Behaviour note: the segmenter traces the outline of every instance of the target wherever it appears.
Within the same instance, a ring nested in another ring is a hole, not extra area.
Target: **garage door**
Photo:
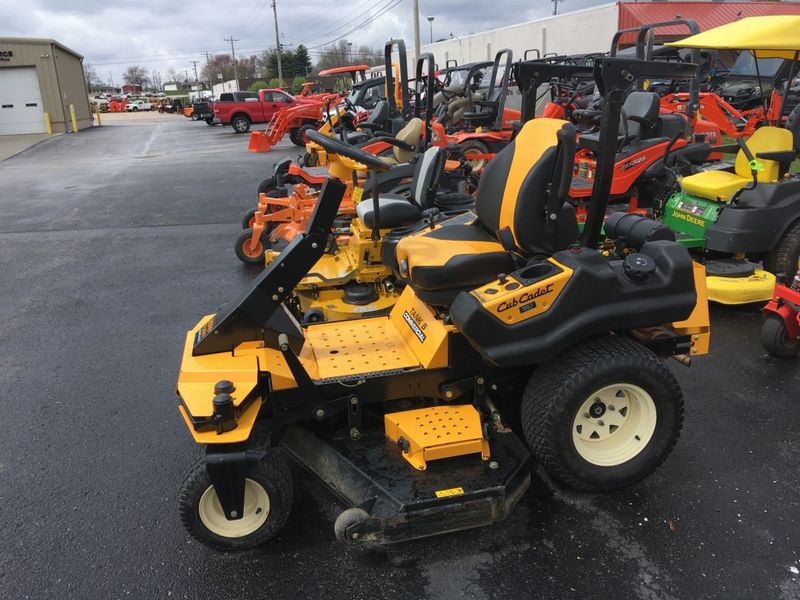
[[[41,95],[37,73],[35,67],[24,67],[22,68],[0,68],[0,135],[10,134],[41,133],[46,132]]]

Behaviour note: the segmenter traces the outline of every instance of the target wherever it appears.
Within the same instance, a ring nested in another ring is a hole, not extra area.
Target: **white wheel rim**
[[[228,538],[239,538],[244,537],[258,530],[267,520],[270,509],[269,495],[261,485],[250,479],[245,480],[245,489],[243,515],[241,519],[227,520],[213,486],[209,486],[200,498],[198,509],[199,515],[202,522],[208,530],[217,535]]]
[[[620,465],[630,460],[639,454],[651,440],[655,430],[657,419],[657,413],[654,401],[648,392],[638,386],[626,383],[621,383],[604,387],[590,395],[582,405],[575,416],[572,427],[572,439],[576,450],[583,459],[596,466],[608,467]]]

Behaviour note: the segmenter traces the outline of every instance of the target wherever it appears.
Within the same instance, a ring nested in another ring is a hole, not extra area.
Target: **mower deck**
[[[364,509],[369,516],[347,527],[345,537],[350,542],[389,543],[436,535],[486,525],[503,520],[513,509],[530,484],[530,454],[514,433],[497,433],[490,440],[491,460],[483,460],[478,453],[430,462],[426,471],[416,470],[405,460],[396,444],[387,439],[382,430],[364,432],[357,442],[343,435],[330,439],[324,438],[301,426],[291,426],[281,443],[299,463],[319,478],[335,493],[352,506]]]

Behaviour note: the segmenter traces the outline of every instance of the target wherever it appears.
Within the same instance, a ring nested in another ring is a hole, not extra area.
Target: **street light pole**
[[[420,53],[420,37],[419,14],[419,4],[418,0],[413,0],[413,13],[415,48],[415,60],[419,57]]]
[[[427,19],[429,21],[430,27],[430,42],[432,45],[433,41],[432,28],[432,24],[435,18],[434,16],[428,16]]]

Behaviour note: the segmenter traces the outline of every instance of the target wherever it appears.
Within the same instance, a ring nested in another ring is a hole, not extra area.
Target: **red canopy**
[[[365,71],[371,68],[369,65],[355,65],[353,66],[346,66],[333,68],[324,70],[319,72],[319,76],[326,76],[340,74],[356,73],[360,72]]]

